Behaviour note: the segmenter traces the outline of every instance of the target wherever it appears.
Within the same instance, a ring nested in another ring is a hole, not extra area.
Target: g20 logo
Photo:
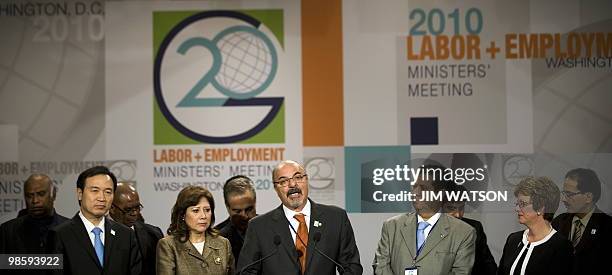
[[[154,61],[154,90],[157,106],[161,114],[174,130],[193,140],[205,143],[225,143],[246,142],[268,128],[276,120],[276,129],[271,130],[276,136],[268,134],[267,138],[259,141],[265,143],[280,143],[284,141],[284,124],[284,113],[282,109],[284,97],[262,97],[261,94],[269,89],[277,74],[279,61],[277,50],[273,39],[278,37],[260,21],[244,12],[230,11],[205,11],[186,16],[180,12],[154,12],[154,42],[157,49]]]

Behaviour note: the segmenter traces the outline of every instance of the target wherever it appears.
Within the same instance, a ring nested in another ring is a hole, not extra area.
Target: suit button
[[[200,266],[205,267],[207,266],[206,263],[201,263],[203,264]]]

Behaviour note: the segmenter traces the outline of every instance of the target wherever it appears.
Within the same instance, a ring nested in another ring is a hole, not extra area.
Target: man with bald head
[[[316,203],[308,198],[309,187],[307,174],[303,166],[294,161],[287,160],[277,164],[272,173],[274,188],[281,202],[279,207],[250,221],[247,231],[244,244],[238,260],[237,269],[244,274],[302,274],[336,274],[336,270],[341,274],[362,274],[363,270],[352,227],[345,210],[340,208]]]
[[[140,221],[142,205],[139,199],[139,195],[135,188],[130,183],[122,182],[118,182],[112,205],[109,212],[112,219],[134,230],[142,258],[142,274],[156,274],[155,267],[157,242],[164,236],[160,228]]]
[[[53,184],[51,178],[44,174],[33,174],[24,182],[24,198],[26,205],[26,209],[25,214],[15,219],[6,222],[0,226],[0,254],[10,253],[13,254],[30,254],[45,253],[47,249],[46,237],[49,229],[69,219],[56,213],[54,208],[54,204],[57,189]]]

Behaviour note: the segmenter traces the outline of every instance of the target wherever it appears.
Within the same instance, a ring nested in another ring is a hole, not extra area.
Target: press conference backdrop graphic
[[[316,201],[338,205],[348,210],[367,273],[374,254],[381,224],[387,217],[412,209],[408,203],[375,201],[373,192],[399,193],[406,181],[373,185],[373,169],[407,165],[415,168],[429,160],[452,168],[486,168],[484,180],[466,182],[469,191],[510,191],[508,201],[468,203],[468,216],[482,220],[493,254],[498,260],[507,234],[521,229],[512,211],[512,188],[525,175],[546,175],[560,185],[567,169],[587,166],[597,171],[603,183],[599,208],[612,213],[609,166],[612,162],[611,55],[612,4],[608,1],[438,1],[297,1],[121,1],[0,1],[0,221],[10,220],[23,205],[23,181],[32,172],[48,172],[60,188],[55,209],[69,217],[78,210],[73,187],[77,173],[96,164],[111,165],[123,180],[135,180],[144,206],[143,215],[151,223],[166,229],[177,191],[191,183],[209,188],[217,199],[217,221],[227,218],[220,189],[230,175],[245,174],[256,180],[259,214],[279,206],[271,181],[271,168],[277,161],[289,158],[303,161],[311,182],[310,194]],[[341,8],[337,16],[342,16],[342,107],[343,144],[303,145],[303,125],[311,118],[302,116],[302,98],[309,96],[302,91],[302,49],[328,30],[302,34],[303,18],[329,6]]]
[[[399,142],[417,145],[482,144],[513,144],[507,137],[507,99],[513,92],[511,87],[507,87],[506,83],[529,81],[523,76],[514,74],[506,69],[506,60],[501,58],[499,44],[503,42],[505,33],[524,32],[528,31],[527,14],[498,9],[498,4],[523,6],[521,10],[527,10],[526,3],[503,3],[492,1],[485,3],[467,2],[465,7],[460,8],[451,3],[441,4],[430,2],[410,1],[407,34],[399,36],[397,40],[398,120]],[[513,25],[503,24],[511,18],[516,21]]]
[[[279,65],[277,47],[282,46],[283,36],[283,10],[231,11],[214,10],[197,12],[155,12],[153,24],[155,45],[154,76],[155,100],[155,144],[208,143],[284,143],[284,123],[283,97],[264,97],[265,93],[273,82]],[[202,117],[230,117],[239,112],[243,115],[229,121],[223,120],[212,120],[202,123]],[[185,75],[184,67],[190,67],[193,75]],[[183,70],[177,79],[177,70]],[[265,19],[265,23],[256,18]],[[194,58],[198,58],[198,62],[193,62]]]
[[[167,227],[171,208],[179,191],[190,184],[210,189],[218,202],[217,218],[219,223],[228,216],[223,207],[222,185],[228,177],[240,174],[247,175],[254,181],[260,213],[277,205],[277,198],[273,188],[271,172],[275,164],[286,158],[302,159],[301,104],[299,26],[299,2],[284,1],[198,2],[123,2],[107,3],[106,15],[106,101],[118,103],[107,106],[106,114],[107,128],[107,143],[120,145],[106,147],[106,157],[122,159],[136,155],[138,164],[137,176],[141,195],[146,201],[146,212],[152,213],[148,221]]]
[[[106,163],[103,153],[104,119],[105,104],[104,99],[104,23],[105,1],[89,1],[0,1],[0,126],[1,136],[11,137],[0,142],[1,165],[0,180],[0,221],[5,221],[14,217],[18,211],[25,206],[23,199],[23,182],[30,173],[39,172],[51,175],[56,185],[60,186],[56,207],[73,211],[76,201],[73,188],[73,178],[82,168],[97,163]]]

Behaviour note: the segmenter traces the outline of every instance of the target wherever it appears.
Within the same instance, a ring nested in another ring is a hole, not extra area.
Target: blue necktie
[[[418,223],[417,234],[417,255],[420,253],[421,249],[425,242],[425,236],[424,232],[426,228],[430,226],[430,224],[424,221]]]
[[[95,251],[101,266],[103,266],[104,256],[104,247],[101,240],[100,234],[102,231],[100,228],[96,227],[91,231],[95,234],[94,245]]]

